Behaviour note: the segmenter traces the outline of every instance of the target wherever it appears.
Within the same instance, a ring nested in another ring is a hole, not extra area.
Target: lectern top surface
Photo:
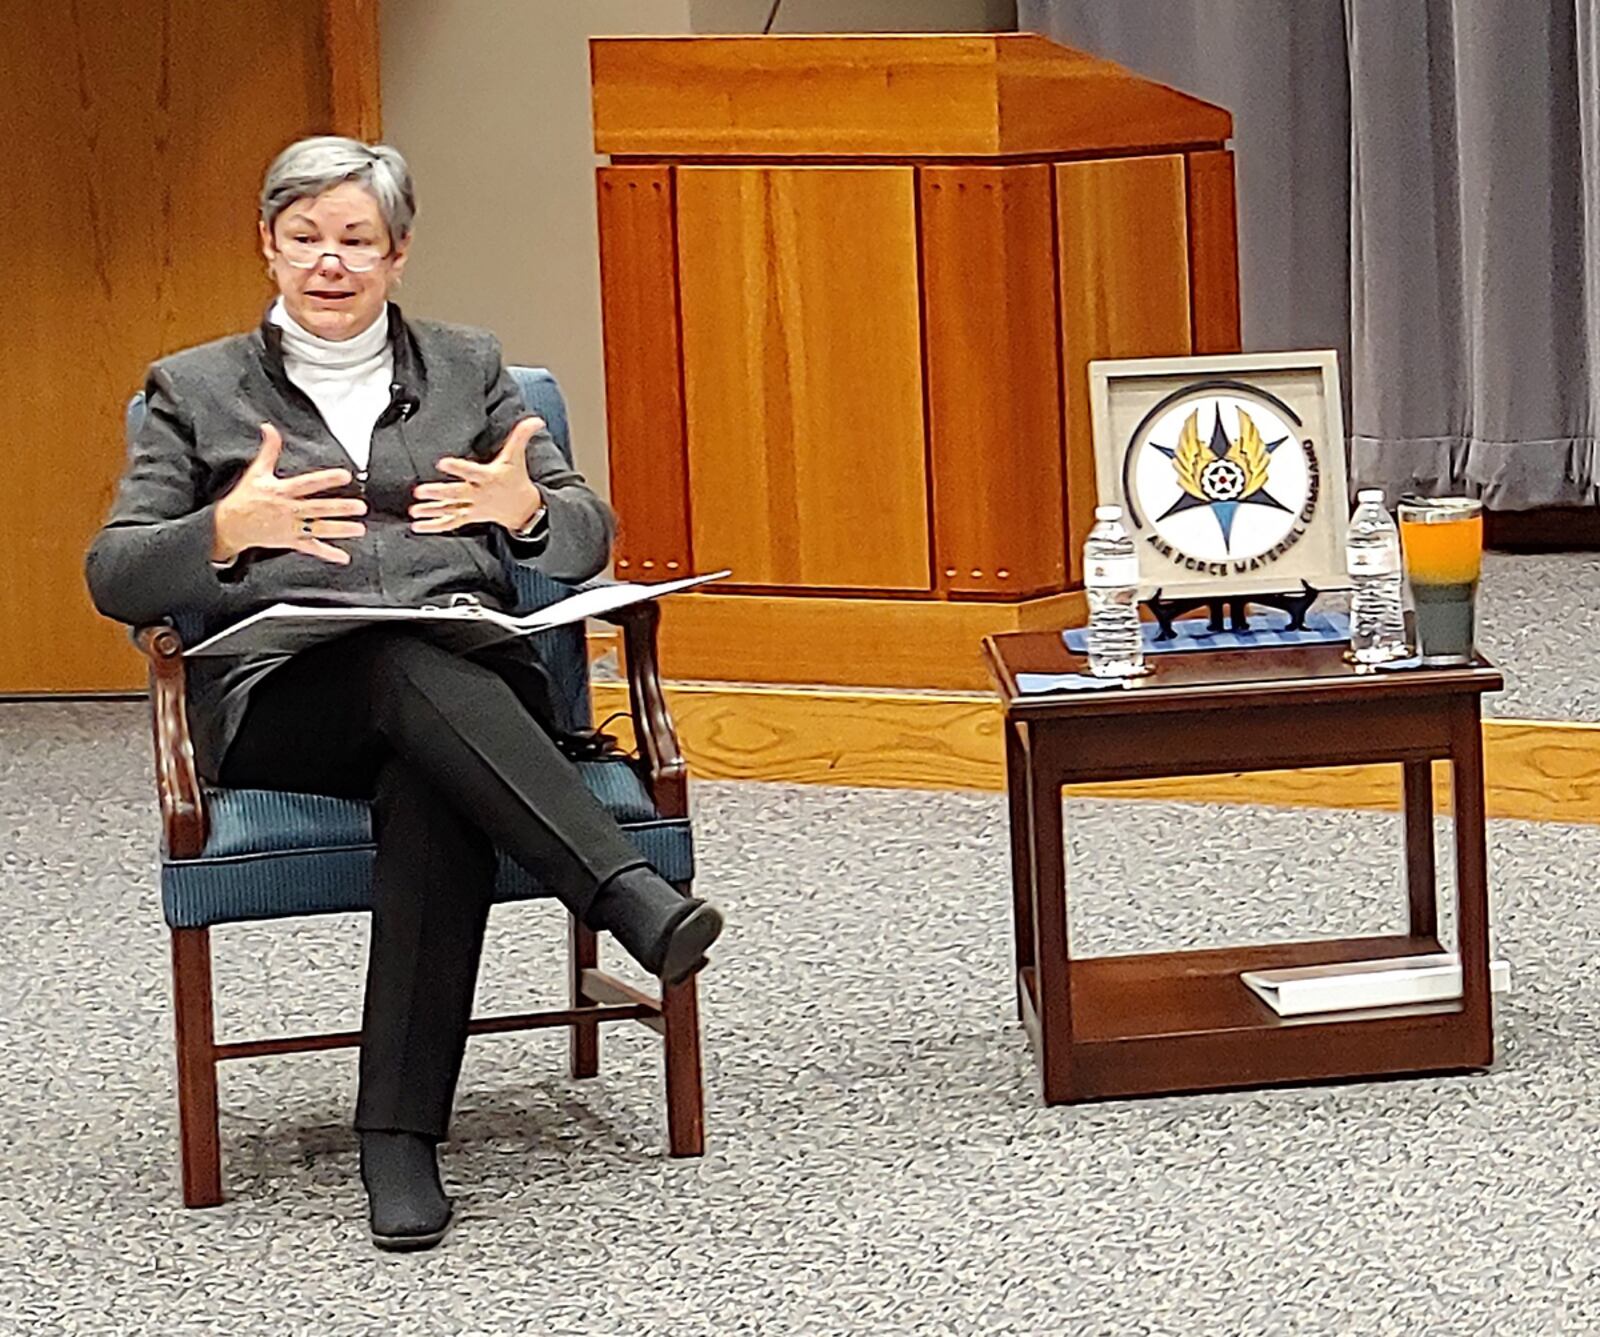
[[[840,157],[851,158],[1075,156],[1222,145],[1233,132],[1230,112],[1106,61],[1034,34],[966,34],[598,38],[590,40],[596,150],[637,157]]]

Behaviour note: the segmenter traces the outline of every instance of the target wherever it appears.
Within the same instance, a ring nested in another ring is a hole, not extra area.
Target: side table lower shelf
[[[1440,952],[1435,936],[1405,934],[1184,952],[1074,959],[1069,964],[1071,1031],[1066,1052],[1066,1090],[1053,1093],[1056,1100],[1074,1101],[1132,1095],[1210,1090],[1376,1075],[1484,1068],[1492,1062],[1492,1036],[1471,1025],[1460,1000],[1420,1004],[1363,1012],[1287,1018],[1278,1016],[1239,980],[1239,972]],[[1035,966],[1018,972],[1023,1020],[1042,1062]]]

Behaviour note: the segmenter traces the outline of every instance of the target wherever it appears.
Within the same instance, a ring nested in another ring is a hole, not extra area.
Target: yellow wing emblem
[[[1200,500],[1207,500],[1201,481],[1202,472],[1210,457],[1210,452],[1200,441],[1198,426],[1199,409],[1195,409],[1188,417],[1184,424],[1175,452],[1173,461],[1178,481],[1183,491]]]
[[[1248,498],[1266,485],[1270,464],[1270,456],[1259,430],[1249,415],[1241,407],[1238,411],[1240,426],[1240,435],[1230,448],[1225,458],[1239,465],[1244,470],[1245,480],[1242,496]]]

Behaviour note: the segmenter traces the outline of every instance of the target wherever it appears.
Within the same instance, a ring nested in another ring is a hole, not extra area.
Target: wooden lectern
[[[643,580],[730,567],[732,582],[675,600],[662,637],[665,669],[674,678],[981,688],[980,637],[993,632],[1056,628],[1081,619],[1080,553],[1096,501],[1086,367],[1091,358],[1234,351],[1240,341],[1230,113],[1038,36],[596,38],[591,44],[596,149],[611,159],[597,171],[612,499],[621,517],[617,574]]]

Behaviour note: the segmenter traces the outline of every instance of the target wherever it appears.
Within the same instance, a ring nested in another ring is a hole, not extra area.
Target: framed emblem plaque
[[[1088,367],[1099,503],[1120,505],[1139,554],[1141,595],[1192,599],[1346,588],[1345,547],[1348,512],[1343,420],[1336,353],[1330,351],[1093,361]]]

